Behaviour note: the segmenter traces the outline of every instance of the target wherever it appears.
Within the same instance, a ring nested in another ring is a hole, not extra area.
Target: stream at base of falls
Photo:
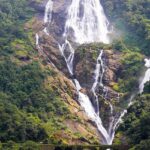
[[[70,37],[72,37],[71,41],[75,43],[82,44],[97,42],[102,42],[106,44],[110,43],[109,33],[111,33],[109,22],[106,17],[102,6],[99,0],[72,0],[71,4],[68,8],[67,13],[67,18],[64,29],[64,32],[62,36],[64,43],[59,43],[58,46],[60,52],[64,58],[67,67],[70,75],[74,76],[74,69],[73,67],[75,50],[70,41]],[[114,110],[113,106],[110,101],[109,104],[111,111],[112,119],[109,123],[109,127],[108,131],[104,126],[102,121],[100,117],[101,115],[99,109],[98,95],[96,93],[96,88],[99,84],[106,92],[105,96],[107,96],[107,90],[104,86],[102,80],[103,80],[103,76],[105,72],[105,66],[103,60],[103,50],[99,50],[99,55],[96,62],[95,66],[95,70],[94,74],[95,74],[93,86],[92,86],[91,90],[95,98],[96,106],[94,107],[91,102],[90,98],[85,94],[81,92],[82,87],[77,79],[72,79],[78,93],[78,100],[81,106],[84,110],[88,117],[95,123],[100,134],[102,138],[102,144],[111,145],[113,141],[115,134],[116,129],[121,121],[123,116],[127,111],[125,110],[121,112],[119,117],[115,118],[113,115],[113,110]],[[46,5],[45,9],[44,22],[49,24],[51,23],[53,6],[54,1],[49,0]],[[150,78],[150,59],[146,59],[145,62],[146,62],[145,66],[148,68],[146,72],[142,82],[140,85],[140,93],[143,92],[144,85]],[[36,36],[36,42],[37,48],[41,51],[39,43],[39,38],[37,33]],[[44,32],[48,35],[49,33],[45,26]],[[130,102],[134,97],[132,94]],[[67,48],[67,56],[65,51]],[[119,93],[118,96],[119,98]]]

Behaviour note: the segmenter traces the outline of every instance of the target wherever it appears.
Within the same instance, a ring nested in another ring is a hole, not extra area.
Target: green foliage
[[[150,93],[150,81],[146,83],[145,82],[144,89],[144,93],[147,94],[145,93]]]
[[[61,130],[66,130],[66,128],[62,123],[66,116],[72,118],[65,103],[62,100],[58,91],[55,91],[50,88],[45,88],[45,82],[48,76],[54,76],[55,72],[50,69],[46,69],[46,67],[41,68],[41,64],[31,59],[38,56],[37,55],[34,49],[32,31],[24,31],[24,23],[28,21],[34,15],[34,11],[29,4],[32,1],[20,0],[0,0],[0,56],[0,123],[0,141],[3,143],[8,142],[3,145],[3,149],[13,149],[12,142],[7,141],[22,142],[27,142],[21,146],[22,150],[31,149],[37,149],[36,144],[30,141],[48,143],[57,143],[61,141],[57,139],[56,140],[54,135]],[[14,150],[17,150],[16,146]]]
[[[33,7],[32,9],[29,5],[29,1],[23,0],[0,0],[0,36],[0,57],[5,56],[9,56],[12,54],[16,55],[16,57],[20,58],[29,56],[30,53],[31,55],[32,48],[31,50],[32,45],[28,35],[29,33],[24,31],[23,24],[27,21],[33,16],[34,12]]]
[[[25,143],[19,144],[12,141],[8,141],[7,143],[3,144],[2,143],[1,150],[40,150],[40,148],[39,144],[36,143],[32,141],[26,141]]]
[[[147,149],[150,143],[149,138],[150,140],[150,125],[149,127],[150,121],[150,103],[149,98],[150,100],[150,95],[149,94],[145,95],[142,95],[137,97],[135,103],[128,109],[128,113],[124,118],[124,122],[119,129],[119,131],[122,131],[128,138],[129,136],[130,142],[133,146],[136,145],[134,149]]]
[[[4,47],[4,45],[6,45],[16,37],[19,38],[23,38],[24,36],[23,27],[22,29],[20,25],[32,16],[33,12],[33,8],[32,10],[31,7],[28,7],[28,2],[25,0],[0,0],[0,9],[1,7],[0,16],[0,36],[1,34],[0,41],[0,45]]]
[[[103,0],[101,1],[105,9],[105,11],[110,20],[115,24],[115,26],[123,32],[122,41],[127,45],[128,49],[133,49],[131,50],[137,51],[137,50],[147,55],[150,55],[150,14],[150,1],[148,0],[123,0],[113,0],[115,1],[109,0]],[[120,48],[120,45],[116,45],[119,46]]]
[[[120,78],[118,82],[119,90],[119,91],[124,92],[130,92],[134,90],[134,86],[136,88],[138,88],[138,78],[137,78],[139,75],[139,71],[142,67],[143,63],[142,64],[143,60],[143,56],[140,53],[136,52],[132,52],[128,50],[129,51],[124,52],[124,54],[122,58],[121,62],[123,66],[122,71],[120,74]]]
[[[137,145],[130,149],[131,150],[149,150],[150,146],[150,139],[142,141],[141,140],[140,144]]]
[[[36,143],[32,141],[27,141],[23,144],[22,144],[19,150],[40,150],[40,146]]]
[[[122,42],[124,41],[118,40],[114,41],[113,40],[112,47],[113,49],[119,51],[123,51],[127,50],[127,48],[125,44]]]
[[[44,89],[43,84],[44,80],[46,77],[46,72],[42,72],[37,62],[34,62],[31,64],[23,66],[18,66],[10,61],[0,63],[0,83],[1,81],[0,88],[0,141],[5,142],[12,140],[18,142],[24,142],[27,140],[42,141],[47,139],[48,135],[50,129],[44,127],[45,122],[49,122],[53,126],[51,127],[55,132],[63,125],[56,123],[57,116],[61,116],[66,115],[67,117],[68,112],[67,108],[62,101],[58,94],[53,91]]]

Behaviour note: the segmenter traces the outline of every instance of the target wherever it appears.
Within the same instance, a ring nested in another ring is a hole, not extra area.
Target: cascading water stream
[[[73,75],[73,64],[74,54],[74,50],[72,46],[68,40],[66,39],[64,44],[62,44],[62,47],[59,43],[59,49],[61,52],[65,60],[70,74]],[[68,57],[65,55],[65,50],[67,47],[68,46],[69,51],[70,49],[70,53]]]
[[[95,81],[92,87],[91,91],[92,91],[96,101],[96,111],[99,116],[99,106],[98,97],[96,93],[96,88],[98,84],[100,83],[101,87],[103,84],[102,85],[103,72],[104,74],[103,67],[103,61],[102,60],[103,50],[101,50],[99,55],[97,59],[97,62],[95,72]],[[100,82],[99,83],[99,78],[100,78]],[[101,71],[102,69],[102,73]]]
[[[52,15],[53,5],[53,1],[51,0],[49,0],[46,5],[45,9],[44,20],[45,25],[46,23],[50,24],[51,23]],[[39,39],[39,35],[37,32],[35,36],[36,42],[36,46],[38,50],[39,53],[46,58],[47,58],[49,64],[50,63],[54,68],[55,66],[47,56],[43,50],[40,46]],[[47,32],[47,27],[45,27],[43,31],[48,35],[49,35],[48,30]]]
[[[45,8],[44,21],[45,24],[50,24],[52,17],[53,3],[53,1],[52,0],[48,0],[48,1]],[[45,26],[44,31],[47,35],[49,34],[47,30],[47,27],[46,28]]]
[[[108,28],[108,22],[105,16],[102,8],[100,4],[99,0],[72,0],[72,2],[68,10],[68,17],[66,21],[65,28],[65,30],[63,36],[65,40],[65,43],[61,45],[59,43],[59,48],[62,54],[65,59],[68,69],[71,75],[73,75],[73,68],[74,50],[71,44],[68,40],[69,36],[73,36],[69,34],[72,33],[74,38],[74,41],[80,44],[83,43],[100,42],[107,43],[109,42],[108,33],[109,33]],[[102,56],[103,52],[102,50],[97,60],[97,64],[95,74],[95,82],[93,85],[92,91],[96,98],[97,104],[97,108],[98,110],[96,112],[88,96],[84,94],[80,91],[81,89],[80,83],[75,78],[74,81],[75,85],[77,89],[79,97],[78,99],[80,104],[84,109],[86,113],[95,123],[96,124],[99,131],[103,138],[103,144],[111,144],[110,141],[111,141],[109,135],[107,131],[104,127],[102,123],[100,116],[99,118],[98,98],[95,91],[96,87],[98,83],[98,79],[100,76],[100,83],[102,87],[102,79],[104,71],[103,69],[103,65]],[[65,56],[65,50],[68,45],[69,56]],[[102,70],[101,75],[100,73],[100,69]]]
[[[105,144],[107,143],[108,145],[109,141],[109,136],[106,130],[102,124],[101,118],[99,116],[95,111],[93,106],[88,96],[84,94],[81,92],[80,93],[81,87],[79,83],[75,78],[74,80],[79,96],[79,98],[78,99],[80,104],[84,109],[89,118],[90,118],[94,121],[97,126],[98,129],[101,133],[103,137],[103,143]]]
[[[150,81],[150,59],[145,59],[145,66],[147,69],[145,72],[145,74],[141,83],[140,82],[139,91],[138,93],[142,93],[144,89],[144,84],[149,81]],[[112,128],[111,126],[109,130],[110,133],[109,134],[113,137],[111,138],[113,142],[113,140],[115,135],[115,131],[117,127],[118,127],[122,120],[122,119],[127,112],[126,108],[125,110],[123,110],[119,118],[115,121],[114,126],[113,123],[114,119],[111,124]],[[133,104],[133,100],[137,93],[133,93],[130,97],[128,101],[129,101],[128,106],[127,108],[131,106]]]
[[[80,104],[85,111],[89,118],[90,118],[94,121],[97,126],[97,127],[103,138],[103,144],[111,144],[110,141],[111,141],[107,131],[106,130],[103,125],[100,116],[99,118],[99,113],[96,113],[96,112],[88,96],[84,94],[81,92],[79,91],[83,88],[80,85],[79,81],[76,79],[74,79],[74,82],[78,92],[78,100]],[[62,54],[65,59],[68,69],[71,75],[73,75],[73,62],[74,54],[74,50],[68,40],[66,40],[64,44],[61,47],[59,44],[59,48]],[[64,51],[67,46],[70,48],[70,54],[67,58],[65,55]],[[97,82],[96,84],[96,81],[94,85],[93,86],[93,93],[95,93],[96,99],[98,104],[98,98],[95,92],[94,92],[96,87],[95,87],[97,83],[98,84],[98,80]],[[98,60],[102,59],[102,56],[103,52],[102,50],[99,56]],[[100,70],[100,64],[98,64],[97,69],[98,70]],[[97,81],[99,76],[99,75],[95,78],[97,78]],[[99,104],[96,105],[99,106]],[[98,71],[97,72],[98,74]]]
[[[142,93],[144,89],[144,84],[149,81],[150,81],[150,59],[145,59],[145,66],[147,69],[145,73],[144,77],[139,87],[139,92]]]
[[[109,36],[108,38],[109,31],[108,29],[109,23],[105,15],[104,16],[104,12],[99,0],[72,0],[72,2],[68,10],[68,17],[66,21],[64,36],[65,37],[66,37],[70,36],[70,32],[71,34],[73,30],[73,34],[75,42],[82,44],[83,43],[87,43],[98,42],[109,43]]]
[[[96,110],[98,109],[99,111],[99,106],[98,97],[95,90],[96,90],[97,85],[99,84],[99,86],[103,88],[103,98],[106,99],[107,99],[108,89],[108,88],[104,86],[103,81],[103,76],[105,72],[105,67],[103,59],[102,60],[103,54],[103,50],[101,50],[99,55],[97,59],[97,62],[95,72],[95,81],[93,85],[92,90],[93,94],[94,94],[97,105]],[[109,123],[109,128],[107,132],[107,133],[109,137],[107,143],[108,145],[112,144],[114,138],[115,132],[115,131],[117,127],[121,121],[122,118],[126,112],[126,110],[123,111],[119,117],[120,118],[115,118],[115,116],[113,116],[113,113],[114,109],[112,103],[108,101],[110,107],[111,121]],[[119,98],[119,93],[117,98],[118,100]],[[97,113],[98,115],[100,114],[98,113]]]

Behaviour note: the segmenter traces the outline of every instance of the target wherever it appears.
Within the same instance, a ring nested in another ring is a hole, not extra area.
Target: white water
[[[73,66],[74,54],[75,52],[73,47],[69,41],[69,37],[73,37],[73,41],[80,44],[84,43],[101,42],[105,43],[109,43],[109,35],[110,31],[108,30],[109,24],[99,0],[72,0],[72,2],[69,8],[68,9],[68,15],[65,26],[65,30],[63,36],[65,42],[61,46],[59,43],[59,48],[65,60],[70,74],[73,75]],[[79,99],[78,99],[80,104],[84,109],[87,115],[94,121],[97,126],[97,127],[103,138],[103,144],[112,144],[113,138],[114,140],[115,131],[122,119],[122,118],[126,112],[126,110],[123,111],[119,117],[119,119],[115,119],[113,116],[113,109],[114,109],[111,103],[109,103],[111,111],[112,117],[112,121],[110,122],[108,132],[104,127],[100,117],[99,116],[99,111],[96,112],[88,96],[81,92],[82,87],[81,87],[79,82],[75,79],[74,78],[74,82],[77,89],[79,95]],[[95,96],[97,103],[97,105],[98,106],[98,97],[96,94],[96,87],[98,84],[103,87],[106,92],[103,98],[107,97],[107,93],[108,89],[105,88],[102,81],[104,72],[105,71],[105,67],[102,59],[103,51],[101,51],[99,56],[98,56],[96,65],[95,74],[95,80],[93,84],[92,91]],[[52,19],[53,1],[49,0],[46,5],[44,19],[44,23],[46,24],[50,24]],[[144,87],[144,83],[146,83],[150,78],[150,59],[145,59],[145,65],[147,68],[144,78],[141,84],[140,85],[140,92],[142,92]],[[37,33],[36,35],[36,45],[38,49],[42,52],[41,48],[39,44],[39,37]],[[45,26],[44,32],[49,35],[47,28]],[[69,51],[69,55],[65,53],[67,49],[68,53]],[[97,106],[97,108],[97,110],[100,109]],[[118,98],[119,100],[119,96],[118,94]],[[131,104],[130,102],[129,105]]]
[[[59,48],[62,54],[65,59],[68,69],[71,75],[73,75],[73,65],[74,53],[74,49],[68,39],[71,36],[73,36],[69,33],[73,33],[74,39],[72,40],[80,44],[83,43],[101,42],[105,43],[109,43],[108,32],[109,34],[108,26],[109,24],[104,14],[103,9],[99,1],[100,0],[72,0],[72,4],[70,6],[68,10],[68,17],[66,21],[65,28],[65,30],[63,36],[65,40],[65,43],[61,45],[59,43]],[[88,96],[80,91],[82,88],[76,78],[74,80],[78,93],[79,97],[78,100],[80,104],[83,108],[88,116],[95,122],[99,131],[102,136],[103,144],[111,144],[112,140],[106,129],[105,129],[99,116],[99,110],[98,97],[95,92],[97,84],[98,85],[103,86],[102,80],[104,72],[104,66],[102,58],[103,53],[103,49],[97,59],[97,61],[95,73],[95,81],[93,84],[92,91],[96,99],[97,105],[97,110],[96,112]],[[67,55],[65,53],[65,49],[68,52]]]
[[[103,67],[103,59],[102,61],[103,50],[101,50],[99,55],[97,59],[96,67],[95,72],[95,82],[93,84],[92,89],[91,89],[95,98],[96,104],[96,111],[99,116],[99,106],[98,97],[96,93],[96,88],[99,83],[101,84],[99,85],[104,85],[102,84],[103,72],[104,74]],[[100,77],[100,82],[99,80]],[[102,73],[101,71],[102,69]]]
[[[39,36],[36,32],[36,37],[35,35],[36,41],[36,45],[39,49],[40,46],[39,45]]]
[[[150,59],[145,59],[145,66],[147,69],[147,71],[146,71],[143,79],[139,87],[139,92],[142,93],[144,89],[144,84],[149,81],[150,81]]]
[[[76,42],[81,44],[84,43],[101,42],[105,43],[109,43],[109,39],[108,37],[109,31],[108,29],[109,23],[105,15],[102,7],[99,0],[72,0],[72,3],[68,10],[68,17],[66,23],[65,29],[64,36],[65,37],[69,36],[71,31],[73,31],[74,38]]]
[[[80,91],[83,88],[80,85],[79,81],[76,79],[74,79],[75,85],[77,89],[78,93],[78,100],[81,106],[82,106],[86,113],[89,117],[90,118],[94,121],[97,126],[97,127],[103,138],[102,141],[103,139],[103,144],[111,144],[111,140],[108,133],[104,127],[102,123],[100,116],[99,118],[99,113],[96,113],[94,108],[88,96],[84,94]],[[69,71],[72,76],[73,74],[73,66],[74,50],[73,48],[67,39],[64,44],[61,47],[59,44],[59,48],[65,60]],[[98,78],[100,75],[101,74],[97,75],[96,73],[97,78],[96,76],[97,83],[95,80],[95,84],[93,86],[93,93],[95,89],[96,88],[96,84],[100,83],[98,82]],[[68,57],[66,56],[64,50],[65,52],[65,48],[69,48],[70,52],[70,55]],[[99,56],[98,60],[102,59],[102,56],[103,52],[102,50]],[[101,71],[100,70],[100,64],[97,64],[97,70]],[[95,94],[97,99],[97,104],[98,102],[98,98],[96,94],[95,92]],[[99,104],[96,105],[99,106]]]
[[[53,1],[52,0],[48,0],[48,1],[45,8],[44,19],[44,23],[50,23],[52,18],[53,3]],[[37,32],[35,36],[36,42],[36,46],[40,54],[46,56],[41,47],[40,46],[39,39],[39,35]],[[47,27],[45,27],[43,31],[47,34],[48,34]]]
[[[51,23],[52,15],[53,5],[53,1],[52,0],[48,0],[47,5],[46,3],[44,18],[44,23],[46,23],[50,24]],[[37,32],[35,36],[36,42],[36,46],[38,50],[38,51],[40,54],[41,55],[45,57],[46,59],[47,57],[48,63],[50,63],[54,68],[55,66],[47,56],[43,50],[40,46],[39,38],[39,34]],[[46,25],[43,31],[48,35],[49,35],[47,28],[47,27]]]
[[[53,5],[53,1],[52,0],[48,0],[47,4],[46,4],[44,18],[44,23],[48,23],[49,24],[51,22],[52,16]],[[47,26],[46,28],[45,26],[44,31],[46,34],[49,34],[47,30]]]
[[[70,36],[73,37],[73,41],[80,44],[84,43],[101,42],[105,43],[109,43],[109,35],[107,35],[111,32],[108,30],[109,23],[105,15],[102,7],[99,0],[72,0],[72,2],[69,8],[68,9],[68,15],[65,26],[65,30],[63,36],[65,42],[61,45],[62,44],[59,44],[59,48],[61,53],[65,60],[70,74],[73,75],[73,63],[75,50],[69,41]],[[81,92],[82,87],[81,87],[79,82],[75,78],[74,81],[79,97],[78,99],[80,104],[83,108],[88,116],[94,121],[97,126],[98,129],[102,136],[103,144],[112,144],[113,138],[114,138],[115,130],[121,119],[124,114],[124,112],[123,112],[118,120],[114,122],[110,125],[110,130],[108,131],[105,129],[99,116],[99,111],[95,111],[95,110],[88,96],[85,94]],[[98,84],[103,87],[103,81],[102,83],[103,75],[105,70],[104,67],[105,67],[102,59],[103,51],[101,51],[99,56],[97,59],[97,61],[95,73],[95,81],[92,88],[93,93],[96,97],[97,105],[98,107],[98,96],[97,96],[95,91]],[[53,4],[52,0],[49,0],[46,6],[45,11],[44,22],[49,24],[51,22],[52,16]],[[39,46],[39,42],[38,44],[39,38],[37,33],[36,40],[36,45]],[[49,34],[47,28],[47,26],[44,30],[45,34]],[[113,107],[110,102],[111,113],[113,114]],[[113,121],[115,119],[113,117],[112,119]],[[105,95],[107,96],[107,92]],[[97,110],[99,109],[97,106]],[[67,55],[66,53],[67,50]]]
[[[78,99],[80,104],[85,111],[89,118],[95,122],[99,131],[100,131],[103,137],[103,142],[104,144],[108,143],[106,144],[110,143],[110,141],[108,133],[102,124],[101,118],[99,116],[95,111],[95,110],[88,96],[84,94],[81,92],[79,91],[82,89],[79,83],[75,78],[74,81],[79,95],[79,99]]]
[[[62,54],[65,59],[68,69],[70,74],[73,75],[73,64],[74,54],[74,50],[72,46],[68,40],[66,39],[64,44],[62,44],[62,47],[59,43],[59,48]],[[65,54],[65,49],[68,49],[70,54],[69,54],[68,58]]]
[[[105,16],[101,5],[99,1],[100,0],[72,0],[72,3],[68,9],[68,17],[66,21],[65,28],[65,30],[63,36],[65,40],[65,44],[59,45],[59,48],[62,54],[65,59],[68,69],[71,75],[73,75],[73,65],[74,53],[74,49],[71,45],[71,44],[68,40],[69,37],[73,35],[70,35],[70,33],[73,32],[74,40],[72,40],[80,44],[83,43],[102,42],[107,43],[109,42],[108,33],[109,33],[108,28],[108,22]],[[75,84],[78,92],[79,97],[78,99],[80,104],[84,109],[87,115],[94,121],[97,126],[97,127],[103,138],[103,144],[111,144],[111,140],[107,131],[104,127],[100,118],[99,115],[98,111],[96,112],[88,96],[81,92],[81,88],[80,83],[76,80],[78,79],[74,79]],[[102,87],[103,86],[102,81],[103,73],[104,73],[102,57],[103,52],[102,50],[97,60],[97,63],[95,73],[95,82],[93,85],[92,90],[96,98],[97,104],[97,109],[99,110],[98,106],[98,98],[95,91],[97,84],[100,83]],[[69,55],[65,56],[65,52],[66,48],[69,53]],[[102,72],[99,72],[101,68]],[[98,80],[100,76],[100,81],[98,81]]]
[[[110,111],[112,115],[113,113],[113,109],[114,111],[113,106],[109,101]]]

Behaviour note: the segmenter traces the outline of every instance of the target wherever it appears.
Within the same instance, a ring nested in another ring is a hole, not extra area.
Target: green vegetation
[[[57,93],[50,90],[46,90],[43,86],[44,79],[46,78],[46,73],[41,70],[37,62],[34,62],[28,65],[23,66],[19,66],[9,61],[0,63],[0,94],[0,142],[6,142],[12,140],[18,142],[24,142],[27,140],[41,141],[49,139],[48,134],[50,132],[54,132],[59,129],[64,128],[63,124],[59,123],[58,116],[63,116],[63,115],[67,116],[68,110]]]
[[[132,150],[148,150],[150,146],[150,126],[150,103],[149,98],[150,100],[150,94],[145,94],[147,93],[140,95],[135,99],[135,103],[128,109],[128,113],[124,118],[124,122],[120,127],[117,134],[121,133],[121,135],[122,135],[128,139],[128,143],[133,146]],[[149,88],[146,85],[145,89]]]
[[[142,64],[143,56],[138,53],[141,53],[147,56],[150,56],[150,1],[148,0],[101,0],[104,7],[105,12],[107,15],[110,21],[116,28],[117,35],[114,33],[113,49],[123,52],[125,54],[122,59],[123,70],[117,84],[114,85],[114,90],[122,92],[127,92],[136,90],[136,86],[138,89],[138,82],[137,78],[139,75],[139,70],[142,71]],[[120,127],[116,136],[115,141],[116,144],[125,143],[131,144],[131,150],[149,150],[150,146],[150,105],[150,82],[146,82],[143,94],[136,97],[134,105],[128,109],[128,113],[124,118],[124,122]]]
[[[79,122],[83,122],[76,116],[72,116],[66,104],[60,96],[59,88],[55,87],[55,91],[52,87],[46,88],[45,83],[49,77],[54,77],[56,72],[44,66],[39,58],[37,58],[37,54],[34,48],[33,34],[31,30],[30,31],[25,29],[24,24],[29,21],[34,15],[36,11],[29,5],[30,1],[24,0],[0,0],[0,143],[0,149],[9,150],[18,150],[39,149],[38,143],[58,144],[67,143],[67,140],[61,138],[62,134],[66,135],[70,138],[79,139],[83,138],[79,132],[73,133],[64,125],[64,120],[71,119]],[[114,21],[116,26],[122,31],[124,32],[120,39],[113,42],[113,44],[107,45],[99,43],[90,44],[91,50],[90,56],[92,60],[96,60],[98,53],[96,50],[103,49],[114,49],[123,53],[121,61],[123,67],[121,72],[117,75],[121,77],[120,78],[113,88],[119,92],[125,93],[134,90],[134,87],[138,87],[138,83],[137,78],[142,65],[143,57],[140,53],[150,55],[150,19],[149,0],[126,1],[122,0],[108,0],[103,2],[107,15]],[[129,113],[125,118],[124,123],[120,128],[118,132],[127,137],[134,148],[132,149],[144,149],[146,150],[150,143],[149,138],[150,135],[149,130],[150,118],[149,103],[150,83],[148,82],[145,87],[143,95],[139,96],[136,101],[134,106],[129,108]],[[80,54],[81,60],[85,55],[86,51],[89,47],[89,45],[84,45],[80,50]],[[68,93],[71,95],[70,89],[65,89]],[[34,58],[39,59],[36,62]],[[91,139],[91,141],[96,141],[95,139]]]
[[[46,143],[60,143],[64,142],[54,137],[60,130],[64,130],[64,132],[68,132],[66,128],[63,123],[64,117],[72,117],[69,113],[69,111],[66,105],[62,100],[57,90],[55,92],[53,89],[45,87],[45,82],[47,78],[55,75],[54,71],[47,68],[41,64],[41,60],[35,62],[34,58],[37,58],[37,54],[35,50],[34,51],[33,35],[32,31],[25,31],[24,27],[24,23],[31,19],[35,12],[29,5],[30,1],[22,0],[0,0],[0,56],[0,142],[6,143],[3,149],[7,149],[7,145],[11,145],[14,142],[21,143],[21,142],[28,145],[37,145],[26,141],[30,141]],[[12,140],[13,142],[7,142]]]
[[[143,65],[142,61],[143,63],[143,56],[139,53],[138,52],[126,51],[123,56],[121,62],[123,67],[119,77],[121,78],[118,81],[118,91],[125,93],[125,92],[129,92],[134,91],[134,90],[139,88],[139,84],[138,77],[140,76],[140,72],[142,69]]]
[[[150,93],[150,81],[146,83],[144,89],[144,94],[146,94]]]
[[[148,0],[113,0],[115,1],[109,0],[102,0],[102,3],[105,9],[105,11],[110,21],[115,25],[117,29],[119,29],[121,30],[117,32],[123,32],[119,34],[121,35],[113,35],[116,37],[120,36],[120,42],[125,44],[128,49],[132,49],[130,50],[141,52],[147,55],[150,55],[150,9],[150,1]]]

